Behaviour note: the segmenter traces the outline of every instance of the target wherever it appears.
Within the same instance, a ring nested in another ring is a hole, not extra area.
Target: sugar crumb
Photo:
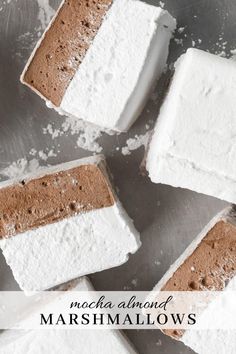
[[[146,148],[150,137],[151,131],[148,131],[144,134],[136,135],[134,136],[136,137],[127,139],[126,144],[126,146],[122,147],[122,153],[124,156],[129,155],[130,155],[132,151],[136,150],[142,146],[143,146]]]

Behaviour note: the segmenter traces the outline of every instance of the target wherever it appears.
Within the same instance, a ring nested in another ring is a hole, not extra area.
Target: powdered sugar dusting
[[[47,148],[44,150],[40,150],[38,151],[34,148],[33,148],[29,151],[29,155],[31,156],[35,156],[33,157],[38,158],[39,161],[46,161],[50,158],[53,157],[57,157],[59,150],[56,151],[55,148],[50,148],[52,149]]]
[[[52,140],[53,140],[65,134],[72,136],[77,136],[76,146],[85,150],[90,151],[96,153],[100,153],[104,148],[98,143],[98,139],[101,137],[104,132],[101,128],[73,117],[66,117],[62,123],[60,127],[54,128],[50,122],[47,126],[43,128],[43,133],[50,135]],[[106,131],[106,134],[113,135],[113,132],[109,131]]]
[[[236,61],[236,49],[234,49],[230,51],[231,53],[231,55],[230,59]]]
[[[57,155],[56,151],[53,149],[46,148],[45,150],[41,150],[37,151],[34,147],[29,151],[28,155],[33,157],[32,158],[28,158],[24,157],[12,162],[8,166],[1,169],[0,170],[0,181],[2,180],[15,178],[32,172],[35,172],[42,168],[48,160],[48,159],[52,157],[56,157]],[[49,166],[48,162],[46,165]]]
[[[2,11],[3,7],[4,6],[8,5],[13,1],[11,0],[2,0],[0,3],[1,7],[0,5],[0,11]],[[14,1],[17,2],[17,0]]]
[[[67,117],[65,121],[62,125],[62,130],[63,132],[67,132],[69,131],[71,135],[78,135],[77,142],[77,146],[83,149],[98,153],[100,153],[103,149],[99,144],[97,141],[101,136],[102,134],[102,129],[92,124],[87,123],[83,121],[73,117]]]
[[[158,347],[162,346],[162,342],[161,339],[158,339],[157,343],[156,341],[156,346],[158,346]]]
[[[41,168],[38,160],[34,158],[33,159],[28,161],[26,158],[21,158],[0,171],[0,178],[2,175],[2,179],[9,179],[18,177],[38,170]]]
[[[43,128],[43,134],[49,134],[51,136],[52,140],[53,140],[58,137],[62,135],[63,135],[63,131],[59,129],[54,129],[52,125],[52,124],[49,123],[46,128]]]
[[[136,150],[142,146],[143,146],[146,148],[150,137],[151,131],[147,131],[145,134],[135,135],[135,137],[133,138],[129,138],[126,142],[126,146],[121,148],[123,149],[121,150],[123,155],[130,155],[132,151]]]
[[[50,6],[49,1],[50,0],[36,0],[38,4],[39,10],[38,15],[38,19],[40,22],[41,30],[45,30],[51,19],[54,15],[55,14],[55,10]]]

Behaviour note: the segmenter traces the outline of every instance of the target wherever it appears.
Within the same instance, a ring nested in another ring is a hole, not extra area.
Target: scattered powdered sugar
[[[136,278],[134,278],[131,282],[131,284],[135,287],[137,287],[138,283],[138,279]]]
[[[52,149],[49,150],[49,149],[37,151],[36,149],[32,148],[29,153],[29,155],[34,156],[38,156],[42,161],[46,161],[51,157],[56,157],[57,155],[57,153]]]
[[[97,136],[96,133],[94,136],[94,132],[88,131],[87,133],[86,130],[84,132],[80,134],[77,140],[77,146],[84,149],[89,151],[98,153],[102,151],[104,149],[96,142],[96,138],[97,138],[101,135]],[[92,141],[92,145],[91,143]]]
[[[186,27],[180,27],[177,29],[178,33],[182,34],[185,30]]]
[[[41,30],[45,30],[51,19],[54,15],[55,14],[55,10],[50,6],[49,1],[50,0],[36,0],[38,5],[39,10],[38,13],[38,19],[40,23],[41,29]]]
[[[42,150],[38,152],[39,157],[43,160],[46,161],[48,161],[46,160],[50,157],[55,157],[58,155],[52,150],[54,149],[52,149],[48,151],[48,153],[43,152]]]
[[[230,51],[231,55],[230,59],[236,61],[236,49],[234,49]]]
[[[162,263],[158,260],[154,261],[154,263],[156,266],[160,266],[161,264]]]
[[[126,146],[121,148],[123,149],[121,150],[123,155],[130,155],[132,150],[133,151],[136,150],[142,146],[143,146],[146,148],[148,144],[151,132],[152,131],[147,131],[145,134],[137,135],[136,134],[134,138],[129,138],[126,142]]]
[[[78,135],[77,142],[77,146],[83,149],[88,150],[92,152],[100,153],[103,149],[99,144],[97,141],[101,136],[103,132],[100,128],[92,124],[83,121],[73,117],[67,117],[62,125],[62,130],[63,132],[67,132],[69,131],[71,135]]]
[[[49,134],[51,136],[52,140],[53,140],[58,137],[62,135],[63,135],[63,131],[59,129],[54,129],[52,125],[52,124],[49,123],[46,128],[43,128],[43,134]]]
[[[124,286],[123,289],[125,291],[131,291],[133,289],[129,286]]]
[[[183,39],[181,38],[174,38],[175,43],[178,45],[183,46]]]
[[[28,51],[29,49],[32,50],[35,43],[34,34],[30,32],[26,32],[19,35],[16,40],[20,50],[16,52],[16,56],[19,56],[21,59],[23,56],[23,52],[27,50]]]
[[[156,346],[162,346],[162,342],[161,339],[158,339],[157,343],[156,341]]]
[[[47,148],[44,150],[37,151],[34,147],[29,151],[29,155],[34,157],[32,159],[28,159],[25,157],[11,163],[6,167],[1,169],[0,170],[0,181],[2,180],[14,178],[25,175],[26,174],[37,171],[43,167],[42,164],[44,164],[45,165],[45,162],[51,157],[55,157],[57,156],[56,152],[52,149]],[[49,165],[50,164],[46,164],[48,167]]]
[[[56,151],[53,149],[45,148],[47,149],[38,151],[34,148],[33,148],[29,151],[29,155],[36,157],[37,157],[42,160],[45,161],[46,161],[51,157],[56,157],[57,155]]]
[[[4,177],[1,179],[9,179],[18,177],[39,170],[41,167],[38,160],[34,158],[33,159],[28,161],[26,158],[22,158],[14,162],[7,167],[1,170],[0,171],[0,176]]]
[[[52,124],[48,124],[46,128],[43,128],[43,133],[50,135],[53,140],[65,134],[71,135],[72,136],[76,135],[77,137],[76,145],[81,148],[92,152],[99,153],[103,150],[103,147],[99,144],[97,140],[101,137],[104,132],[101,128],[92,124],[83,121],[73,117],[66,117],[60,127],[54,128]],[[114,133],[110,131],[105,131],[108,135],[113,135]]]

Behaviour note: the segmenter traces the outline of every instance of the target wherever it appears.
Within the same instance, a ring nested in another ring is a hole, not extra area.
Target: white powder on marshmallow
[[[0,245],[7,262],[11,268],[15,278],[23,291],[31,291],[44,290],[78,277],[84,275],[100,271],[118,266],[128,261],[129,255],[135,253],[140,246],[139,235],[135,229],[131,220],[118,201],[113,206],[94,210],[65,219],[53,224],[48,224],[38,228],[24,232],[8,239],[1,240]]]

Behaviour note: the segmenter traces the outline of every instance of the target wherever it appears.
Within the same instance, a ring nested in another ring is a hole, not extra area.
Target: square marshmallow
[[[13,274],[21,289],[27,292],[45,290],[78,277],[120,265],[128,261],[129,255],[136,252],[141,245],[139,235],[130,219],[118,200],[109,181],[104,158],[103,156],[94,156],[43,169],[38,172],[0,184],[0,246],[7,263],[11,268]]]
[[[37,329],[33,330],[12,330],[4,331],[0,336],[0,347],[1,354],[47,354],[45,353],[56,354],[60,353],[67,354],[138,354],[132,345],[120,330],[104,329]],[[84,291],[88,292],[88,301],[93,300],[92,296],[89,295],[89,292],[94,290],[91,284],[87,278],[80,278],[74,282],[74,287],[71,291]],[[43,307],[43,311],[47,311],[54,304]],[[34,314],[32,312],[29,316]],[[55,297],[55,302],[57,301]]]
[[[27,85],[45,99],[50,107],[54,108],[63,114],[71,115],[107,129],[118,131],[126,131],[134,122],[140,114],[155,80],[160,77],[165,67],[168,54],[169,43],[177,22],[167,11],[138,0],[101,0],[97,3],[73,0],[69,1],[65,0],[37,45],[26,66],[21,78],[22,82]]]
[[[174,76],[167,96],[160,113],[151,142],[147,158],[147,169],[152,182],[168,184],[177,187],[186,188],[231,202],[236,203],[236,171],[235,167],[236,153],[236,65],[234,61],[222,58],[197,49],[189,49],[177,62]]]

